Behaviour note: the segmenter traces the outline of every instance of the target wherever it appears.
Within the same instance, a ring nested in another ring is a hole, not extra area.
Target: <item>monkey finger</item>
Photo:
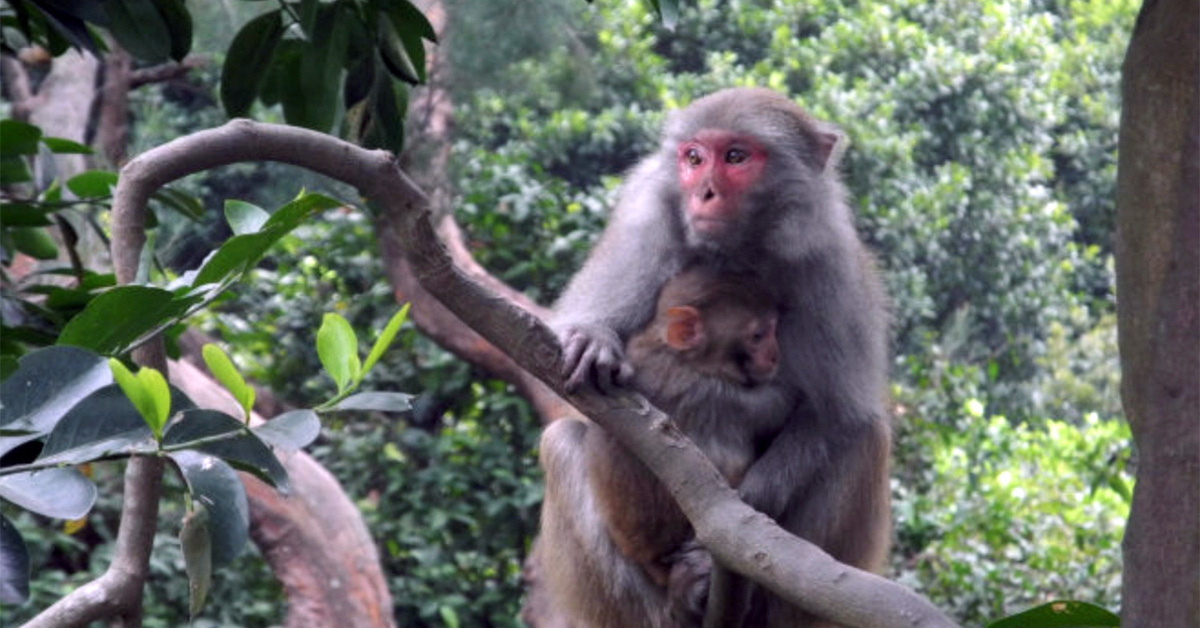
[[[581,369],[586,372],[586,365],[582,365],[581,361],[588,346],[587,339],[575,333],[565,335],[562,341],[562,361],[561,376],[568,381],[567,386],[569,390],[578,386],[581,376],[579,372]]]

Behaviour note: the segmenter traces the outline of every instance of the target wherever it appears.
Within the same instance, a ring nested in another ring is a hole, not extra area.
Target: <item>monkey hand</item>
[[[556,329],[563,352],[562,372],[568,392],[576,391],[585,381],[591,381],[604,393],[611,392],[615,387],[626,385],[633,375],[633,369],[625,357],[621,340],[615,331],[601,324],[573,324]]]

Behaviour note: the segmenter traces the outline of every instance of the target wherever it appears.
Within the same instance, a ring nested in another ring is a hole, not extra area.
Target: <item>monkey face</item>
[[[747,134],[708,129],[700,131],[691,139],[681,142],[677,148],[676,157],[685,220],[690,235],[702,241],[726,239],[740,231],[741,225],[747,222],[747,194],[762,176],[767,164],[767,152],[757,139]]]

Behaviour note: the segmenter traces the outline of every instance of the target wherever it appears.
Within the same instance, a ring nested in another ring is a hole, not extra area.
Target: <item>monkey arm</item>
[[[568,389],[573,390],[593,376],[601,390],[608,390],[613,384],[625,384],[633,373],[625,359],[623,344],[630,334],[644,325],[653,315],[657,292],[666,281],[680,270],[683,246],[678,220],[661,194],[653,172],[659,168],[655,163],[642,165],[630,179],[635,184],[627,185],[600,240],[580,271],[576,274],[555,306],[550,324],[564,348],[563,374]]]

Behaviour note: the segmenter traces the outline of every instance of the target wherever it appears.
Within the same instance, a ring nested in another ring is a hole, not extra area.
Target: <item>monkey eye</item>
[[[740,148],[730,148],[725,155],[725,162],[731,164],[740,164],[745,162],[749,157],[748,152]]]
[[[702,156],[699,150],[693,147],[694,148],[688,148],[685,152],[684,157],[688,164],[694,167],[700,165],[703,160]]]

